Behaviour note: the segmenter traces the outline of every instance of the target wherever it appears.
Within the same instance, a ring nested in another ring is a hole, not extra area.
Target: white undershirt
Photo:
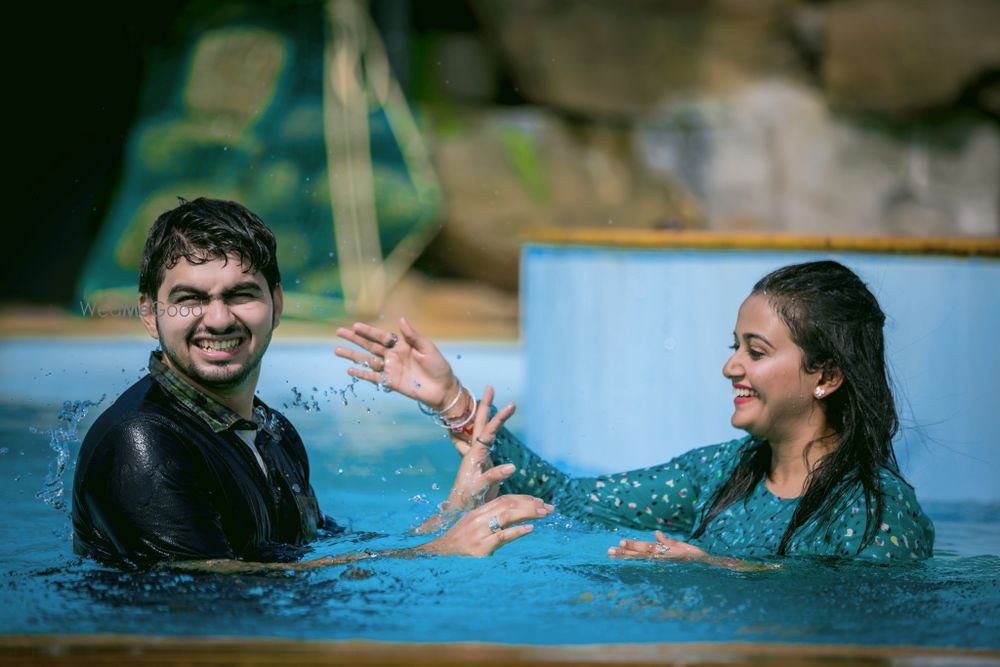
[[[266,477],[268,477],[267,469],[259,452],[255,444],[257,433],[257,429],[234,429],[235,434],[239,436],[240,440],[244,442],[250,449],[260,466]]]

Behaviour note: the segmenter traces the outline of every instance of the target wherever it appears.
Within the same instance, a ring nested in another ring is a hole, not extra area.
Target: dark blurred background
[[[819,233],[1000,236],[1000,3],[993,0],[801,0],[651,0],[570,2],[565,0],[449,0],[430,2],[376,0],[365,5],[381,35],[396,78],[410,102],[428,144],[441,191],[440,231],[415,262],[422,274],[484,281],[503,290],[517,290],[517,233],[529,227],[605,226]],[[218,26],[247,6],[290,11],[324,4],[313,2],[257,3],[164,0],[152,3],[80,3],[19,5],[8,12],[5,49],[13,81],[8,87],[11,186],[8,192],[0,303],[70,305],[77,293],[81,271],[114,201],[126,166],[126,143],[141,106],[144,83],[162,57],[203,27]]]

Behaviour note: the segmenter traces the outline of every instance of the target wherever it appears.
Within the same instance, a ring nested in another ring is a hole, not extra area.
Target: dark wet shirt
[[[325,521],[309,482],[308,460],[302,441],[288,419],[255,399],[255,421],[249,421],[197,390],[166,368],[157,352],[150,357],[150,373],[124,392],[90,429],[79,452],[73,492],[74,551],[112,565],[141,567],[168,560],[234,559],[261,561],[287,560],[299,556],[299,547],[315,536]],[[255,446],[267,471],[266,475],[249,445],[235,431],[256,430]]]

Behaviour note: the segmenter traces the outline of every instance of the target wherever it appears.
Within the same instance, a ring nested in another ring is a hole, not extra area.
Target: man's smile
[[[199,348],[206,351],[224,352],[234,350],[242,344],[244,339],[241,335],[240,337],[221,339],[198,339],[194,341],[194,345]]]

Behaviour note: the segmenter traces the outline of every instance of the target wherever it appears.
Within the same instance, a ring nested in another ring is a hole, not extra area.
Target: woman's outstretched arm
[[[500,428],[491,442],[490,457],[495,469],[511,463],[517,470],[502,483],[501,492],[532,495],[554,504],[565,514],[599,523],[688,535],[694,528],[701,502],[713,487],[720,467],[729,470],[738,457],[739,441],[693,450],[662,465],[624,473],[587,478],[572,478],[534,453],[506,428]],[[443,423],[461,423],[463,415],[473,415],[474,405],[470,392],[463,390],[450,365],[434,344],[417,333],[405,320],[400,320],[400,338],[386,330],[361,323],[337,331],[338,336],[364,350],[337,347],[335,354],[362,366],[349,369],[349,375],[389,388],[421,402],[439,413]],[[474,444],[473,428],[454,430],[456,447],[464,456]],[[512,404],[503,409],[514,412]]]

